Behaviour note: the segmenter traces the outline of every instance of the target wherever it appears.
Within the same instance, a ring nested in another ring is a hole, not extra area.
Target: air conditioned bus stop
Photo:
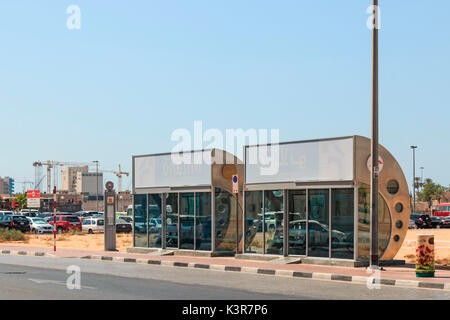
[[[267,146],[255,145],[246,146],[244,152],[244,221],[243,225],[244,251],[240,258],[250,258],[276,255],[300,257],[304,263],[360,265],[370,257],[370,139],[359,136],[349,136],[337,138],[290,142]],[[406,179],[398,163],[388,150],[380,145],[379,152],[380,173],[379,178],[379,248],[380,260],[391,261],[401,246],[407,231],[410,213],[410,198]],[[259,164],[258,155],[262,152],[279,155],[279,165],[276,173],[264,174],[264,165]]]
[[[242,219],[242,204],[236,209],[236,201],[232,193],[232,174],[243,176],[244,164],[231,154],[217,149],[208,150],[135,156],[133,158],[133,199],[134,217],[133,246],[135,251],[147,252],[160,249],[166,249],[173,250],[178,253],[206,255],[233,255],[239,245],[239,241],[242,237],[242,227],[238,222]],[[241,218],[237,218],[237,212]]]
[[[238,258],[265,260],[287,257],[298,258],[303,263],[336,264],[354,266],[367,264],[370,251],[370,139],[359,136],[349,136],[336,138],[288,142],[272,145],[249,145],[244,147],[244,162],[227,152],[216,149],[184,152],[175,157],[173,153],[133,156],[133,210],[134,214],[133,247],[134,252],[146,252],[164,249],[172,250],[177,254],[220,255],[234,255]],[[398,163],[390,152],[380,144],[379,149],[379,248],[380,260],[392,262],[406,235],[410,213],[410,197],[406,179]],[[232,177],[235,173],[239,176],[239,187],[238,200],[232,193]],[[260,154],[266,154],[265,161],[260,161]],[[276,163],[276,170],[266,170]]]

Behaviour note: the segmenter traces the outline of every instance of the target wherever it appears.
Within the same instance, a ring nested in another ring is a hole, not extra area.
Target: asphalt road
[[[360,299],[365,300],[388,299],[450,299],[450,292],[440,290],[401,288],[383,286],[378,290],[369,290],[365,285],[330,281],[288,278],[208,270],[188,269],[176,267],[145,265],[78,259],[64,259],[22,256],[5,256],[0,256],[0,299],[147,299],[200,300],[246,300],[299,299],[303,300],[318,299]],[[67,273],[67,267],[76,265],[81,270],[81,289],[67,289],[66,282],[71,275]]]

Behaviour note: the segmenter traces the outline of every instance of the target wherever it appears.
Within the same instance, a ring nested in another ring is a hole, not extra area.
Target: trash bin
[[[416,277],[434,277],[435,271],[435,263],[434,240],[434,235],[426,234],[417,234],[416,257]]]

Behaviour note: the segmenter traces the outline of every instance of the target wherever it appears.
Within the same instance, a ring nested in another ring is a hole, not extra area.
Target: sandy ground
[[[415,255],[416,239],[418,234],[433,234],[435,237],[435,250],[436,254],[435,259],[436,264],[450,265],[450,229],[420,229],[422,230],[409,229],[404,242],[401,248],[394,259],[404,260],[410,263],[415,263]],[[61,235],[57,235],[57,247],[71,249],[80,249],[102,251],[104,247],[104,234],[88,234],[84,233],[72,234],[68,233]],[[10,245],[20,245],[38,247],[44,247],[48,248],[53,246],[53,235],[26,235],[26,240],[14,242],[13,241],[5,242],[0,241],[1,244]],[[119,251],[124,251],[132,246],[132,233],[128,234],[117,234],[116,246]]]
[[[81,233],[73,234],[67,233],[62,235],[57,235],[57,248],[74,249],[95,250],[102,251],[104,248],[104,233],[93,234]],[[20,245],[46,248],[53,247],[53,234],[47,235],[42,235],[26,234],[26,241],[8,241],[10,242],[0,241],[0,244],[11,245]],[[118,233],[116,240],[116,246],[119,251],[126,251],[127,248],[132,247],[132,233],[127,234],[125,233]]]
[[[395,259],[405,260],[406,262],[415,263],[415,257],[416,239],[418,234],[433,234],[435,242],[435,263],[437,264],[450,265],[450,229],[410,229],[407,233],[405,240],[401,248],[395,257]]]

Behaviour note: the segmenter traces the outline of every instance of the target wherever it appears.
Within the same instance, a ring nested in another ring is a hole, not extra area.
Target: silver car
[[[44,218],[32,217],[27,217],[27,218],[30,222],[30,228],[31,232],[37,234],[52,233],[53,231],[53,226],[48,223]]]

